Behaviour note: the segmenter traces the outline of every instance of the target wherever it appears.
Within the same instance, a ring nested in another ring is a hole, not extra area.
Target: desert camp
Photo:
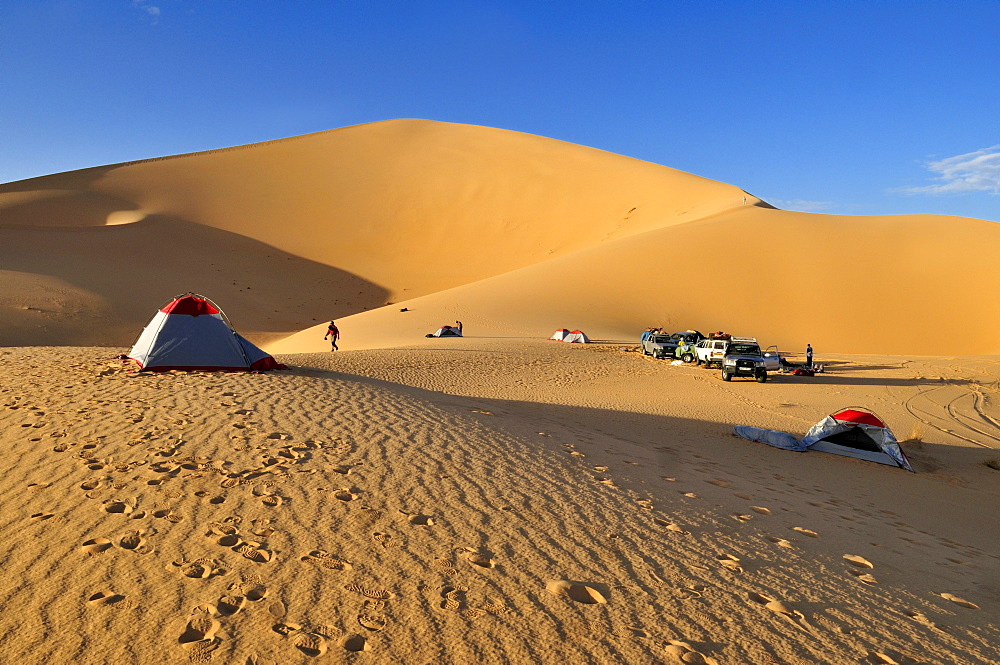
[[[23,571],[5,597],[43,618],[47,606],[62,615],[49,649],[91,663],[166,653],[177,659],[301,662],[328,654],[367,654],[389,662],[420,662],[442,652],[454,663],[486,648],[489,662],[581,662],[765,662],[769,652],[790,663],[846,661],[877,653],[960,663],[996,660],[998,595],[981,581],[998,569],[990,525],[996,520],[999,430],[995,398],[1000,375],[994,355],[936,356],[934,345],[896,334],[917,310],[946,306],[921,295],[896,313],[894,327],[850,334],[859,318],[839,316],[802,334],[798,315],[688,310],[668,297],[673,325],[641,329],[656,314],[629,296],[656,237],[668,238],[676,222],[599,243],[518,268],[516,246],[495,245],[499,273],[462,284],[429,281],[405,299],[363,285],[339,307],[303,302],[281,314],[302,264],[286,256],[271,279],[266,249],[231,237],[210,201],[240,207],[227,182],[235,171],[251,180],[276,158],[314,172],[317,152],[359,144],[392,155],[384,137],[418,142],[424,155],[455,132],[472,151],[519,143],[541,149],[564,170],[567,154],[605,160],[585,149],[533,137],[435,123],[393,122],[294,139],[238,152],[208,153],[115,167],[97,180],[88,172],[61,174],[16,186],[44,202],[53,189],[118,199],[137,186],[153,193],[187,172],[216,185],[159,191],[175,207],[152,220],[108,227],[84,218],[75,228],[47,225],[52,203],[23,204],[23,194],[0,185],[0,209],[15,211],[20,224],[0,227],[9,247],[41,244],[85,275],[83,255],[98,276],[109,252],[170,245],[174,215],[204,209],[196,224],[224,247],[238,247],[257,262],[256,277],[212,288],[214,300],[167,285],[211,282],[211,269],[160,262],[156,280],[137,272],[131,291],[106,286],[99,311],[84,297],[68,312],[52,306],[43,283],[12,274],[23,307],[4,310],[5,361],[18,369],[1,377],[4,442],[12,458],[5,523],[33,536],[6,551],[8,569]],[[609,169],[656,181],[658,196],[689,197],[696,182],[705,218],[685,225],[766,224],[778,230],[799,224],[834,235],[853,222],[733,203],[729,186],[610,157]],[[943,241],[1000,251],[1000,232],[973,220],[925,220],[927,251],[941,252]],[[338,249],[278,236],[247,213],[242,236],[311,255],[314,264],[348,267]],[[617,276],[585,291],[543,276],[579,264]],[[44,618],[7,625],[4,655],[39,653],[29,644]],[[795,254],[756,270],[777,284],[799,268]],[[981,282],[996,279],[984,264],[964,260],[949,267]],[[346,294],[356,278],[329,272],[330,294]],[[164,629],[147,638],[139,617],[151,617]],[[865,222],[890,239],[895,220]],[[297,234],[317,238],[304,211]],[[336,318],[338,354],[324,336]],[[391,274],[367,274],[372,284],[391,285]],[[964,313],[970,331],[978,326],[979,309]],[[415,261],[436,249],[410,244]],[[877,265],[902,271],[888,253]],[[562,319],[582,327],[552,329]]]
[[[4,141],[0,141],[0,609],[0,664],[35,665],[1000,665],[1000,312],[991,299],[1000,290],[994,41],[1000,6],[986,3],[587,3],[260,3],[82,2],[12,0],[0,9]]]

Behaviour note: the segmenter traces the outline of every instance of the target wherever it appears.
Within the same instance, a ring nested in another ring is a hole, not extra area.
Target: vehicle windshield
[[[653,337],[653,343],[669,343],[672,341],[670,335],[657,335]]]
[[[761,355],[761,351],[758,345],[752,344],[745,344],[731,343],[726,352],[727,355]]]

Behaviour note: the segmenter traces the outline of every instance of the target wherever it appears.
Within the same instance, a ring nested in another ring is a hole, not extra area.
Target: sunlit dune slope
[[[1000,226],[986,221],[936,216],[857,217],[817,215],[748,207],[684,225],[669,227],[609,243],[500,276],[340,320],[342,349],[373,348],[420,342],[426,333],[460,318],[468,335],[546,337],[559,327],[581,328],[594,339],[634,340],[646,324],[677,330],[694,328],[706,333],[721,329],[736,334],[757,336],[761,343],[800,353],[807,343],[829,352],[935,355],[1000,353],[996,332],[1000,318],[989,299],[1000,287],[994,259],[1000,255]],[[325,350],[322,325],[272,345],[272,352],[287,353]],[[433,340],[432,344],[447,345],[450,340]]]
[[[0,186],[0,208],[4,225],[104,225],[116,211],[165,215],[245,235],[285,251],[350,272],[388,289],[394,295],[419,295],[498,274],[614,239],[741,205],[746,194],[738,188],[646,162],[550,139],[497,129],[414,120],[397,120],[353,127],[243,147],[88,169]]]

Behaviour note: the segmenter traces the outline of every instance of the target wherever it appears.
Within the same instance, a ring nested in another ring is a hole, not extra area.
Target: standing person
[[[461,321],[456,321],[458,331],[460,336],[462,336],[463,332],[463,325]]]
[[[810,344],[807,343],[806,352],[806,367],[811,369],[813,365],[813,350]]]
[[[331,338],[332,346],[331,352],[339,350],[337,343],[340,336],[339,330],[335,323],[332,319],[329,324],[327,332],[323,339]]]

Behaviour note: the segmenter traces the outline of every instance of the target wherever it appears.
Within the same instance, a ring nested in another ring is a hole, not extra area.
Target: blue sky
[[[560,139],[658,163],[739,186],[783,208],[836,214],[950,214],[1000,221],[1000,1],[831,1],[536,1],[140,0],[1,0],[0,5],[0,183],[103,164],[238,145],[392,118],[421,118],[505,128]]]

